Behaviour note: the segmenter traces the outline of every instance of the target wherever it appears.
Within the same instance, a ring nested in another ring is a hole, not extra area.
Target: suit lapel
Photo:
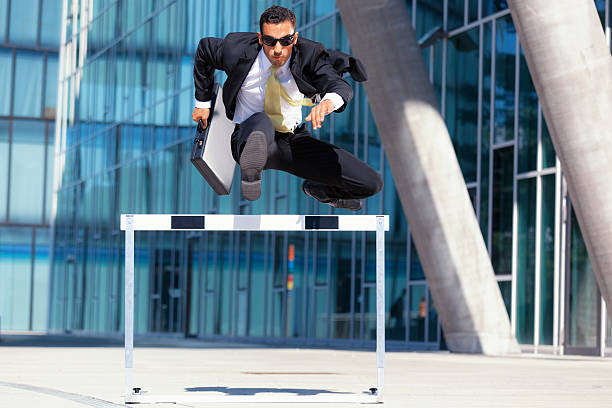
[[[309,98],[314,96],[316,93],[316,89],[311,85],[303,79],[303,67],[302,56],[299,50],[300,40],[298,37],[298,44],[294,46],[290,62],[290,68],[293,76],[300,92]]]

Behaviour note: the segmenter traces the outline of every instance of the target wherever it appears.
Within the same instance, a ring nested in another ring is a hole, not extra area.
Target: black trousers
[[[265,169],[274,169],[284,171],[307,180],[324,185],[325,192],[330,198],[347,199],[363,199],[376,194],[383,188],[383,181],[379,174],[367,164],[348,152],[338,147],[312,137],[303,123],[292,133],[282,133],[275,130],[271,120],[265,113],[260,112],[253,115],[242,123],[236,126],[231,138],[232,154],[237,163],[244,145],[252,131],[261,131],[266,135],[267,141],[268,156]]]

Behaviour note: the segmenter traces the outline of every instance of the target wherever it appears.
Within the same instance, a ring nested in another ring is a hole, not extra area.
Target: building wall
[[[60,0],[0,0],[0,130],[0,329],[5,330],[45,330],[47,326],[49,275],[49,232],[53,169],[54,123],[57,95],[59,32],[61,4]]]
[[[66,31],[75,34],[66,49],[65,79],[60,84],[64,107],[57,160],[62,171],[58,182],[50,329],[108,332],[122,331],[123,240],[118,223],[120,213],[312,213],[316,214],[349,213],[316,202],[301,193],[301,179],[276,171],[265,172],[262,198],[255,202],[243,201],[236,186],[229,196],[217,197],[188,161],[194,129],[190,114],[193,107],[192,62],[198,39],[204,36],[222,36],[231,31],[257,31],[259,15],[272,1],[213,1],[177,0],[132,2],[94,1],[92,10],[81,9]],[[450,36],[422,50],[480,223],[517,338],[524,345],[558,346],[563,343],[565,305],[578,298],[592,312],[598,308],[587,257],[577,227],[565,230],[560,207],[565,204],[563,180],[508,9],[502,0],[408,1],[419,38],[439,25]],[[142,333],[172,333],[308,344],[365,344],[374,340],[374,237],[361,233],[212,233],[136,233],[136,329]],[[385,179],[385,191],[367,200],[362,213],[390,215],[391,229],[387,236],[387,337],[394,348],[439,348],[443,341],[437,317],[378,136],[363,87],[347,79],[355,87],[355,98],[344,113],[332,116],[314,136],[346,148],[378,170]],[[280,1],[297,12],[299,34],[349,53],[349,44],[333,1]],[[573,324],[574,342],[592,341],[597,322],[581,327]],[[565,301],[565,269],[575,274],[574,294]],[[571,306],[567,313],[585,313],[582,307]],[[598,1],[605,26],[605,2]],[[565,236],[575,240],[569,251]]]

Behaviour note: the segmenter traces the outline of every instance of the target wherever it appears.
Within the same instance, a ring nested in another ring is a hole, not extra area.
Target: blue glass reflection
[[[41,117],[42,98],[43,62],[43,54],[27,51],[18,51],[16,57],[15,89],[19,90],[14,97],[14,116]]]
[[[49,53],[47,57],[47,63],[45,87],[45,98],[43,110],[43,116],[48,119],[54,119],[56,110],[57,99],[58,73],[58,55]]]
[[[516,32],[510,15],[501,18],[496,21],[496,45],[495,68],[495,85],[494,142],[497,143],[508,141],[514,139],[514,114],[515,92],[515,69],[516,47]]]
[[[11,159],[10,167],[11,175],[9,197],[9,220],[13,222],[38,224],[42,221],[44,177],[45,137],[45,122],[13,120]]]
[[[0,120],[0,220],[4,221],[6,216],[6,209],[8,197],[8,176],[9,138],[9,120]]]
[[[10,49],[6,49],[0,48],[0,78],[4,79],[0,83],[0,95],[3,95],[0,99],[0,115],[6,116],[10,115],[12,83],[13,59],[13,51]]]
[[[42,47],[47,47],[55,49],[59,49],[60,35],[60,28],[62,7],[60,2],[57,0],[43,0],[40,41]]]
[[[478,89],[478,27],[454,37],[448,41],[447,54],[447,79],[446,120],[456,153],[466,182],[476,181],[477,157]]]
[[[14,45],[23,45],[36,46],[37,43],[39,2],[37,1],[32,2],[22,1],[11,1],[9,25],[10,23],[9,42]]]
[[[8,0],[0,0],[0,42],[3,43],[6,41],[6,25],[7,21],[8,5]]]

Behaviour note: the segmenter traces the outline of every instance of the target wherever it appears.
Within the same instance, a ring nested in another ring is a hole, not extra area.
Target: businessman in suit
[[[196,123],[201,119],[206,127],[210,112],[215,69],[223,70],[228,76],[223,89],[223,97],[227,117],[236,124],[231,140],[232,155],[240,166],[242,195],[248,200],[257,200],[261,193],[262,174],[264,169],[281,170],[305,179],[302,186],[304,193],[334,207],[358,211],[362,205],[362,200],[379,192],[384,184],[380,175],[364,162],[343,149],[312,137],[302,121],[302,105],[313,105],[312,98],[319,96],[320,100],[305,118],[317,130],[331,112],[342,112],[353,96],[353,91],[349,84],[341,78],[328,52],[322,44],[301,38],[296,30],[296,18],[293,12],[283,7],[273,6],[263,12],[260,18],[260,33],[230,33],[224,38],[204,38],[200,40],[195,58],[194,75],[196,106],[191,117]]]

